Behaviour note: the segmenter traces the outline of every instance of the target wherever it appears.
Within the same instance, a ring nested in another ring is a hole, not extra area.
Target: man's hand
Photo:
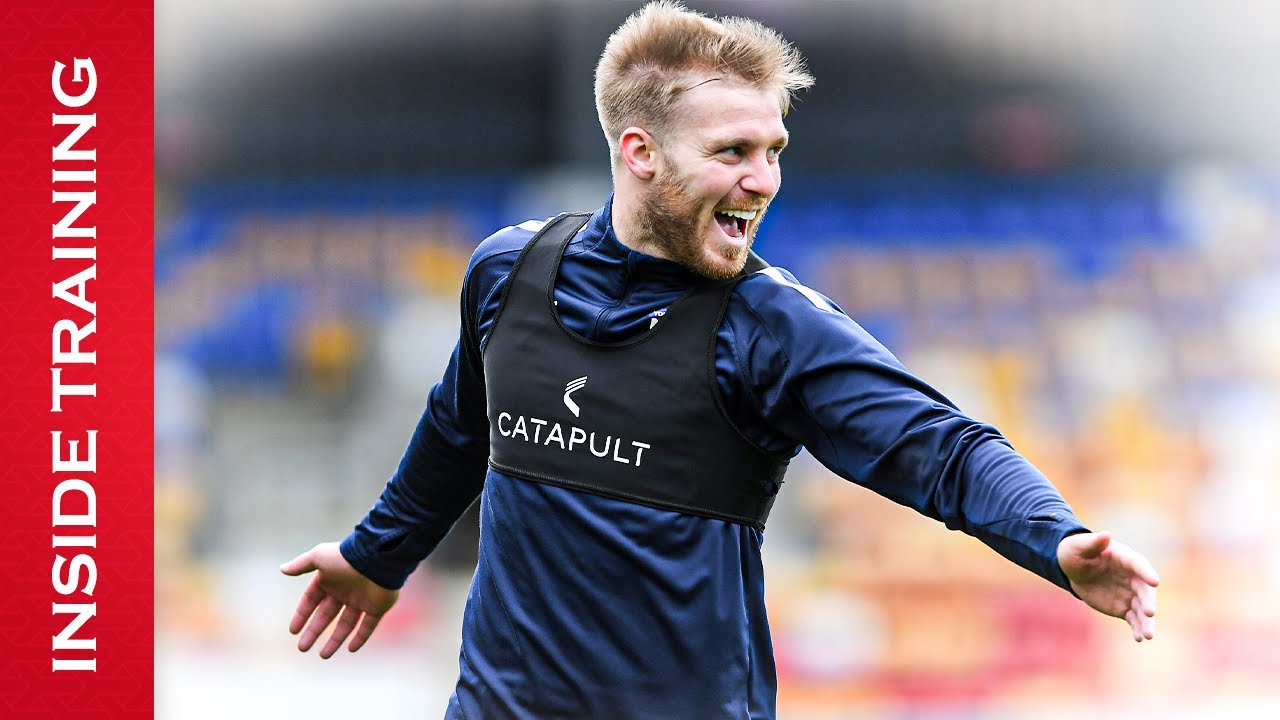
[[[347,638],[355,630],[348,647],[351,652],[357,651],[370,637],[381,618],[397,602],[399,591],[381,587],[355,570],[340,553],[337,542],[318,545],[281,566],[280,571],[287,575],[294,576],[316,571],[300,599],[289,624],[289,633],[296,634],[302,631],[298,644],[299,651],[308,651],[329,624],[342,612],[337,625],[320,651],[320,656],[326,659],[332,656]]]
[[[1075,593],[1092,608],[1105,614],[1125,619],[1131,627],[1135,641],[1155,638],[1156,587],[1159,583],[1158,575],[1147,559],[1125,544],[1112,540],[1109,532],[1072,534],[1061,541],[1057,549],[1057,558]]]

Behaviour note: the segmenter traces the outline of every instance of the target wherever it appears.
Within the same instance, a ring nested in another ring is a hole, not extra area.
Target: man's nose
[[[768,198],[772,197],[777,193],[780,182],[780,175],[778,167],[775,163],[771,163],[765,155],[761,154],[752,158],[747,169],[747,173],[739,183],[744,191]]]

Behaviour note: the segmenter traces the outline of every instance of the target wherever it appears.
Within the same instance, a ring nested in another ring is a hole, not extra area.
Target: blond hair
[[[679,95],[705,79],[708,74],[729,77],[766,91],[776,91],[782,115],[787,115],[793,92],[811,86],[814,78],[806,71],[802,55],[778,33],[754,20],[738,17],[713,19],[687,9],[672,0],[656,0],[630,16],[609,38],[596,69],[595,94],[597,110],[615,167],[620,159],[618,141],[625,128],[638,125],[657,137],[666,134],[676,118]]]

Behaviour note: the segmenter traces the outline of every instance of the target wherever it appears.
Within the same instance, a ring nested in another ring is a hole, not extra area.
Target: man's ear
[[[656,173],[656,166],[658,150],[656,140],[647,131],[638,127],[632,126],[624,130],[620,138],[619,148],[622,162],[629,172],[638,179],[646,181],[652,179]]]

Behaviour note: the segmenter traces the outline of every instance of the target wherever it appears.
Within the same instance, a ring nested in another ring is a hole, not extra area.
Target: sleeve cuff
[[[1057,547],[1063,539],[1071,535],[1092,532],[1077,521],[1059,523],[1063,529],[1053,547],[1052,575],[1049,579],[1078,599],[1080,598],[1073,590],[1069,581],[1057,560]]]
[[[339,543],[339,550],[348,563],[361,574],[376,584],[388,590],[398,590],[402,588],[410,573],[398,572],[382,567],[361,548],[358,541],[356,532],[352,532]]]

